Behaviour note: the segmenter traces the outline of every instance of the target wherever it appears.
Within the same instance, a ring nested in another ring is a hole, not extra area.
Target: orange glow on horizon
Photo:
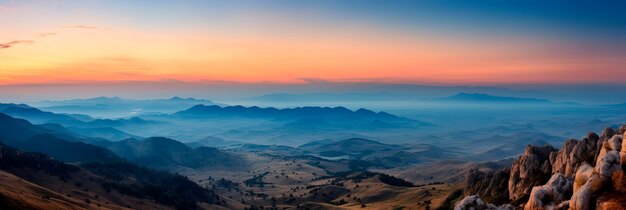
[[[78,83],[117,81],[144,81],[177,80],[193,82],[209,81],[264,82],[295,83],[300,82],[300,78],[314,78],[328,80],[383,80],[394,81],[407,80],[424,82],[465,83],[489,82],[498,83],[547,82],[579,82],[588,78],[581,77],[585,72],[574,75],[570,73],[587,69],[599,69],[626,64],[621,58],[586,58],[582,60],[552,59],[544,53],[533,54],[547,49],[543,46],[521,43],[500,43],[485,47],[462,41],[451,42],[427,37],[418,40],[402,39],[335,37],[296,37],[292,38],[268,37],[257,37],[253,39],[240,37],[201,36],[185,34],[158,35],[129,30],[68,30],[56,35],[39,39],[31,44],[14,46],[0,51],[0,83],[5,85],[16,84]]]
[[[429,83],[465,84],[488,83],[583,83],[588,81],[599,82],[626,82],[626,79],[612,76],[621,72],[621,66],[626,66],[625,56],[600,54],[576,48],[576,43],[559,43],[551,39],[535,39],[519,37],[500,37],[470,38],[452,34],[441,34],[416,31],[391,31],[359,25],[332,25],[324,26],[325,33],[316,33],[317,28],[302,28],[295,26],[287,26],[279,32],[267,31],[263,27],[248,29],[233,29],[227,25],[223,28],[167,30],[159,29],[142,29],[116,24],[98,26],[57,23],[53,25],[26,27],[10,21],[11,32],[0,34],[0,45],[16,40],[33,40],[0,48],[0,85],[142,81],[178,80],[188,82],[216,81],[294,83],[300,83],[302,78],[313,78],[332,81],[373,81],[394,82],[403,81]],[[90,20],[98,24],[98,19]]]

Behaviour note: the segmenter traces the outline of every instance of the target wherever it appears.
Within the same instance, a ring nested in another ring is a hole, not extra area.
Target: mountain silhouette
[[[455,95],[443,98],[437,99],[444,101],[454,101],[473,102],[496,103],[551,103],[550,101],[543,99],[527,98],[509,97],[495,96],[486,94],[476,93],[466,93],[462,92]]]

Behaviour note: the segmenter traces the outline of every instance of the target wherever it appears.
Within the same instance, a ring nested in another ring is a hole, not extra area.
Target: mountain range
[[[361,102],[379,101],[381,102],[398,101],[429,102],[427,101],[448,102],[462,102],[485,103],[536,103],[540,104],[545,103],[553,103],[552,101],[544,99],[501,96],[497,96],[483,93],[472,93],[460,92],[454,95],[439,98],[417,97],[415,95],[405,94],[383,93],[343,93],[339,94],[325,93],[295,94],[280,93],[263,95],[258,97],[250,98],[246,100],[268,103],[274,102],[279,104],[289,102],[294,103],[301,102],[314,102],[318,103],[323,102],[352,102],[356,101]],[[572,103],[564,103],[567,104],[574,104]]]
[[[350,118],[354,120],[366,119],[369,120],[379,120],[397,122],[414,122],[414,120],[396,116],[385,112],[375,112],[365,109],[360,109],[353,111],[344,107],[303,107],[279,109],[270,107],[268,108],[263,108],[255,106],[250,107],[240,106],[221,106],[213,105],[209,106],[203,105],[197,105],[189,109],[175,113],[175,116],[185,117],[204,118],[236,117],[245,118],[261,118],[283,120],[309,118],[339,119],[344,118]]]
[[[97,98],[78,99],[59,101],[44,101],[31,103],[34,106],[44,110],[65,113],[75,113],[88,115],[96,117],[113,118],[131,117],[143,114],[162,113],[171,113],[185,109],[200,104],[205,104],[209,105],[216,104],[209,100],[190,98],[173,97],[168,99],[152,99],[146,100],[128,99],[117,97],[95,97]]]
[[[353,111],[345,108],[309,107],[282,109],[256,107],[199,105],[173,114],[158,114],[118,119],[95,119],[84,121],[70,115],[47,112],[21,104],[5,104],[0,109],[45,121],[38,125],[0,113],[1,164],[0,186],[20,191],[1,190],[7,204],[17,208],[21,206],[70,206],[87,209],[98,205],[110,208],[128,207],[132,208],[163,209],[223,208],[240,209],[261,206],[323,208],[358,208],[365,207],[391,209],[401,206],[415,209],[464,207],[486,203],[498,204],[502,208],[530,206],[557,207],[597,203],[614,207],[626,203],[619,199],[622,187],[620,155],[624,129],[608,129],[600,136],[591,133],[581,140],[570,140],[560,143],[563,138],[536,131],[537,127],[555,125],[550,122],[535,124],[514,124],[456,132],[444,137],[434,135],[425,143],[400,144],[368,137],[346,138],[328,131],[354,129],[366,124],[390,125],[390,132],[402,125],[422,122],[382,112],[375,112],[363,109]],[[146,133],[173,126],[190,130],[203,130],[193,126],[208,124],[233,130],[258,132],[253,128],[270,128],[262,131],[302,132],[330,132],[335,138],[317,138],[305,133],[311,139],[298,146],[248,144],[211,135],[198,141],[181,142],[167,137],[142,138],[117,129],[147,129]],[[592,181],[584,177],[601,181],[602,187],[591,191]],[[602,125],[604,121],[592,120],[593,125]],[[563,145],[559,151],[549,145]],[[29,112],[13,112],[20,109],[26,108]],[[507,158],[494,164],[488,161]],[[458,182],[464,174],[466,178],[462,184]],[[522,153],[514,162],[510,159]],[[498,168],[512,162],[510,167]],[[560,196],[541,196],[547,193]],[[415,129],[419,127],[405,127],[401,129]],[[28,182],[14,182],[21,178]],[[95,128],[116,130],[100,131]],[[488,209],[496,205],[488,205],[483,208]],[[90,129],[92,135],[84,135]]]
[[[443,98],[435,99],[439,101],[462,102],[487,103],[552,103],[548,100],[542,99],[528,98],[508,97],[488,95],[489,94],[473,93],[466,93],[462,92],[455,95]]]

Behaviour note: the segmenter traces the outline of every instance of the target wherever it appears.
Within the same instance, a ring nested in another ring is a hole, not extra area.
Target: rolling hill
[[[192,148],[182,143],[172,139],[161,137],[152,137],[140,140],[131,139],[115,142],[101,142],[101,146],[105,147],[113,151],[120,156],[140,165],[153,168],[164,169],[171,169],[179,167],[184,167],[198,169],[241,169],[246,167],[247,163],[241,156],[214,148],[201,146],[202,147]]]
[[[99,208],[122,209],[126,208],[143,209],[197,209],[201,203],[214,205],[221,203],[220,198],[210,190],[201,187],[181,176],[153,170],[141,167],[121,161],[83,163],[78,165],[68,165],[44,154],[25,152],[4,145],[0,145],[2,153],[0,160],[0,187],[1,194],[0,199],[3,207],[10,206],[20,209],[93,209]]]

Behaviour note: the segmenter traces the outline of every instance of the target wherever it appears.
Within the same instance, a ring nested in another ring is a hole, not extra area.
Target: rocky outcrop
[[[604,142],[616,134],[616,130],[615,132],[612,128],[605,128],[599,140],[598,139],[596,146],[597,144],[596,150],[594,156],[596,158],[598,157],[601,149]],[[597,160],[598,159],[593,159],[595,160],[591,163],[595,163]]]
[[[484,202],[478,195],[471,195],[473,196],[468,196],[455,204],[454,210],[514,210],[515,208],[509,204],[505,204],[500,206],[495,206],[495,205]]]
[[[502,168],[495,170],[490,170],[482,171],[478,169],[470,169],[466,177],[465,182],[465,186],[464,190],[465,196],[478,195],[483,200],[490,203],[500,204],[509,202],[508,195],[508,180],[510,173],[510,168]]]
[[[625,137],[626,126],[622,126],[616,131],[609,128],[605,129],[601,136],[591,133],[581,140],[568,140],[558,152],[549,146],[529,146],[519,158],[511,167],[508,182],[508,196],[514,206],[523,206],[525,210],[553,209],[558,210],[590,210],[595,209],[626,210],[626,146]],[[458,202],[458,207],[477,207],[473,209],[488,209],[499,208],[482,201],[479,196],[492,200],[496,192],[506,192],[498,183],[504,182],[493,172],[483,172],[476,170],[471,170],[467,177],[465,189],[466,195],[475,194],[464,199],[465,203]]]
[[[595,157],[595,152],[597,148],[597,143],[600,138],[594,133],[589,133],[584,139],[580,141],[574,140],[569,140],[563,145],[562,149],[554,153],[555,156],[552,161],[552,173],[560,173],[568,177],[572,177],[576,172],[577,168],[585,162],[593,162]]]
[[[525,151],[512,166],[511,169],[508,183],[509,199],[516,203],[520,200],[524,200],[528,197],[533,186],[543,185],[549,179],[552,169],[551,163],[549,158],[551,153],[555,151],[555,149],[547,144],[546,146],[528,146]]]
[[[594,168],[587,164],[580,167],[576,174],[574,191],[569,204],[571,210],[583,210],[596,209],[596,207],[602,208],[602,206],[606,206],[606,202],[600,202],[599,197],[603,196],[620,191],[624,171],[621,166],[620,157],[620,151],[622,148],[623,137],[619,135],[615,135],[603,143],[597,158],[595,158],[597,161]]]
[[[565,204],[562,203],[568,199],[571,195],[572,191],[572,181],[560,173],[556,173],[550,179],[546,185],[533,187],[528,201],[524,207],[525,210],[534,210],[553,209],[557,207],[563,208]]]

